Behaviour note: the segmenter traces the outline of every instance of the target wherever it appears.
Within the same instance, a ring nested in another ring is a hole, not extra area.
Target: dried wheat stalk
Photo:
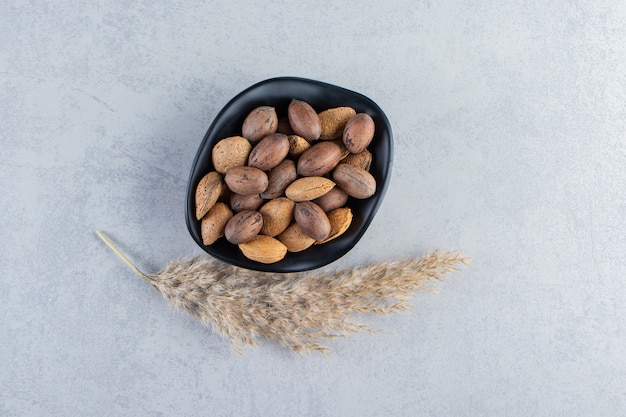
[[[278,342],[297,352],[322,351],[327,349],[319,342],[323,339],[371,329],[357,322],[354,316],[359,313],[373,313],[384,315],[409,309],[409,296],[424,288],[428,282],[437,281],[446,273],[456,270],[460,264],[467,264],[468,260],[458,253],[433,251],[423,257],[376,263],[366,266],[336,271],[320,270],[312,272],[280,274],[251,271],[215,261],[205,256],[172,261],[158,274],[145,274],[129,261],[101,231],[96,234],[136,273],[147,281],[177,308],[181,309],[229,339],[238,354],[243,345],[254,345],[257,335]]]

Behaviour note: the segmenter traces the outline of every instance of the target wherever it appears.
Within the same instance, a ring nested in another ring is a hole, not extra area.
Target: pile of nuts
[[[226,137],[215,144],[212,150],[212,160],[215,171],[209,172],[200,180],[195,193],[196,218],[200,221],[203,244],[210,245],[222,237],[239,248],[246,258],[265,264],[277,262],[284,258],[288,252],[300,252],[315,244],[322,244],[342,235],[349,227],[353,218],[351,208],[345,206],[349,198],[364,199],[371,197],[376,192],[376,181],[369,171],[373,155],[366,149],[374,137],[375,123],[367,113],[357,113],[352,107],[339,107],[327,109],[318,114],[308,102],[292,99],[288,107],[287,118],[279,120],[275,108],[268,106],[257,107],[248,114],[243,123],[241,136]]]

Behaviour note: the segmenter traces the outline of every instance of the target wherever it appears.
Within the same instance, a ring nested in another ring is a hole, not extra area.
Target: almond
[[[321,125],[321,130],[320,139],[327,140],[341,138],[346,124],[356,113],[355,109],[348,107],[337,107],[322,111],[318,115]]]
[[[201,234],[204,245],[211,245],[218,239],[223,236],[226,224],[232,218],[233,214],[230,208],[224,202],[217,202],[202,219],[201,224]]]
[[[225,176],[225,181],[230,190],[237,194],[248,195],[260,194],[260,193],[264,192],[268,185],[268,178],[266,173],[258,168],[245,166],[237,166],[228,170]]]
[[[311,147],[310,143],[304,138],[300,136],[296,135],[288,135],[289,146],[290,144],[289,156],[296,158],[309,148]]]
[[[281,196],[284,192],[288,185],[297,179],[296,165],[294,161],[286,159],[271,170],[268,176],[268,187],[260,196],[265,199],[272,199]]]
[[[287,247],[278,240],[272,237],[263,235],[259,235],[247,242],[238,245],[245,257],[261,263],[268,264],[277,262],[283,259],[287,252]]]
[[[352,221],[353,217],[352,212],[350,208],[345,207],[343,208],[339,208],[332,211],[327,215],[330,223],[330,231],[329,236],[325,239],[316,241],[315,244],[322,244],[334,239],[342,235],[349,227]]]
[[[302,153],[298,160],[297,169],[297,174],[304,176],[321,176],[331,171],[339,162],[342,156],[341,148],[336,144],[332,142],[319,142]]]
[[[291,223],[293,219],[293,215],[295,206],[295,202],[285,197],[280,197],[269,201],[260,208],[259,211],[263,217],[263,226],[260,232],[260,234],[274,237],[283,232]]]
[[[316,240],[307,235],[302,229],[299,224],[294,222],[284,231],[277,236],[277,239],[283,243],[287,248],[288,252],[300,252],[308,248],[314,244]]]
[[[217,201],[222,191],[222,177],[217,171],[212,171],[201,178],[196,188],[195,195],[196,218],[199,220],[210,210]]]
[[[317,204],[326,212],[332,211],[333,210],[344,206],[349,198],[348,194],[339,187],[335,186],[335,187],[325,194],[313,200]]]
[[[359,199],[363,199],[371,197],[376,192],[376,179],[367,171],[353,165],[341,163],[333,170],[333,178],[338,186],[339,186],[350,196]]]
[[[289,151],[289,142],[286,135],[278,133],[274,133],[265,137],[257,143],[250,153],[248,159],[248,166],[255,167],[265,171],[269,170],[276,166],[285,159]]]
[[[232,216],[225,226],[224,234],[229,243],[238,244],[246,242],[258,235],[262,228],[263,224],[263,218],[260,212],[249,210],[244,210]]]
[[[297,202],[313,200],[325,194],[335,186],[334,182],[327,178],[321,177],[303,177],[291,183],[285,190],[285,195],[292,200]]]
[[[324,240],[329,236],[331,229],[330,222],[327,216],[321,208],[316,204],[310,201],[300,202],[295,204],[294,217],[296,221],[300,226],[303,232],[310,237],[316,240]]]
[[[370,151],[366,149],[358,153],[351,153],[341,160],[341,163],[344,163],[356,166],[365,170],[369,171],[371,166],[372,160],[372,155]]]
[[[275,133],[278,126],[278,118],[274,107],[268,106],[259,106],[250,112],[244,120],[242,127],[242,136],[251,141],[256,142],[260,140],[264,137],[270,134]]]
[[[348,150],[352,153],[358,153],[364,150],[369,145],[373,138],[375,130],[375,124],[372,118],[366,113],[358,113],[349,120],[346,125],[343,132],[343,141]]]
[[[317,140],[320,136],[321,132],[321,123],[319,117],[311,105],[304,101],[293,99],[288,106],[288,116],[290,125],[296,134],[303,137],[309,141]]]
[[[242,166],[246,164],[252,146],[248,140],[241,136],[232,136],[221,140],[212,148],[212,160],[215,170],[223,175],[231,168],[235,166]]]
[[[232,209],[236,212],[247,210],[256,210],[266,201],[258,194],[248,195],[244,195],[232,193],[230,200],[230,205]]]

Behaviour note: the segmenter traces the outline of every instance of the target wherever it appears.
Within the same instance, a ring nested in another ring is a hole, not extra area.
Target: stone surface
[[[0,416],[174,416],[392,416],[618,416],[626,411],[626,239],[626,25],[626,3],[616,0],[556,2],[476,1],[317,2],[201,1],[74,2],[45,0],[10,0],[0,3],[0,176],[2,183],[0,234]],[[459,249],[474,260],[468,268],[448,276],[437,292],[415,296],[413,311],[385,318],[363,317],[364,322],[387,332],[330,341],[331,354],[299,357],[267,341],[237,356],[225,340],[170,307],[151,287],[133,274],[96,237],[94,229],[105,230],[141,267],[154,272],[176,257],[201,253],[186,230],[184,215],[186,182],[196,149],[212,120],[231,97],[259,80],[291,74],[325,81],[367,94],[386,111],[395,132],[395,156],[392,183],[378,215],[358,245],[331,268],[408,255],[431,249]]]

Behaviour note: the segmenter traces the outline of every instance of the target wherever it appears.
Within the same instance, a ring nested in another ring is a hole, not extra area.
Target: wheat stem
[[[142,278],[148,281],[154,281],[154,278],[149,275],[144,273],[127,258],[109,239],[104,233],[100,231],[96,231],[96,233],[100,238],[120,259],[138,275]]]

